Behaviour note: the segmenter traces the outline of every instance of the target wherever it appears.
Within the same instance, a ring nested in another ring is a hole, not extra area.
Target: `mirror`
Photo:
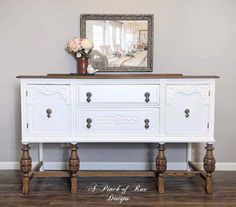
[[[87,38],[93,41],[94,45],[93,51],[91,55],[90,63],[94,68],[98,68],[101,71],[107,71],[126,72],[135,71],[137,72],[152,71],[153,63],[153,15],[113,15],[91,14],[82,14],[80,20],[80,36],[83,38]]]

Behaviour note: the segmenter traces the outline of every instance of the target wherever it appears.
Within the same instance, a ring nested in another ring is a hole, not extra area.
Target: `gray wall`
[[[235,150],[235,133],[236,97],[235,93],[236,65],[236,0],[127,0],[42,0],[0,0],[0,69],[1,73],[0,88],[1,99],[0,104],[0,161],[10,162],[19,160],[21,144],[20,125],[20,93],[19,89],[20,81],[15,78],[16,75],[28,74],[66,73],[75,72],[76,64],[73,58],[64,49],[65,42],[72,37],[79,35],[79,17],[81,13],[143,13],[154,14],[155,19],[154,64],[154,71],[160,73],[209,74],[220,75],[221,79],[217,80],[216,91],[216,127],[215,132],[216,136],[215,153],[218,162],[236,162]],[[152,161],[156,153],[154,145],[148,144],[83,144],[80,151],[81,161],[90,161],[115,161]],[[46,148],[45,158],[49,161],[64,161],[67,154],[66,150],[61,149],[59,144],[53,145],[48,144]],[[184,161],[186,157],[185,145],[181,144],[167,145],[169,161]],[[37,153],[37,145],[31,145],[33,158],[35,161]],[[199,151],[199,146],[195,144],[195,150]]]

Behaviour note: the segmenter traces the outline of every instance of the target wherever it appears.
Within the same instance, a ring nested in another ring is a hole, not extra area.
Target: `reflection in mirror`
[[[94,45],[94,54],[91,56],[95,56],[91,62],[94,67],[132,67],[136,67],[140,66],[143,67],[147,67],[147,21],[97,21],[92,20],[86,22],[86,36],[93,41]],[[100,61],[96,61],[96,56],[99,56]]]
[[[148,38],[152,35],[149,33],[150,29],[148,20],[139,20],[134,19],[126,20],[115,18],[115,20],[98,19],[94,18],[95,19],[88,19],[84,22],[85,24],[84,31],[87,38],[92,40],[94,44],[94,48],[91,56],[90,63],[93,67],[101,69],[105,71],[151,71],[152,69],[151,56],[152,58],[152,45],[150,45],[151,40]]]

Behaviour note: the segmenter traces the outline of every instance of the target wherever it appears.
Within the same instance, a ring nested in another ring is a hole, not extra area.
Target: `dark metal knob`
[[[145,102],[148,103],[150,100],[150,94],[151,93],[147,92],[144,94],[145,98]]]
[[[49,118],[50,118],[52,113],[52,109],[47,109],[46,111],[48,119]]]
[[[87,95],[87,102],[90,103],[91,101],[92,93],[91,92],[87,92],[86,97]]]
[[[144,122],[145,124],[144,126],[147,130],[149,127],[149,121],[150,123],[149,119],[145,119]]]
[[[87,118],[86,123],[87,121],[87,127],[88,129],[91,128],[92,119],[91,118]]]
[[[185,117],[188,118],[189,116],[190,110],[189,109],[185,109],[184,113],[185,111]]]

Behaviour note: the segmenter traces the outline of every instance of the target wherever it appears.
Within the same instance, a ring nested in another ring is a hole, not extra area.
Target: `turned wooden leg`
[[[206,174],[205,189],[207,193],[212,193],[213,191],[213,180],[212,173],[214,172],[215,168],[215,159],[213,155],[213,151],[214,149],[212,144],[206,144],[208,145],[204,148],[206,149],[206,154],[203,161],[204,165],[204,169],[206,172]]]
[[[31,170],[32,166],[32,162],[29,152],[30,148],[28,144],[25,145],[24,144],[22,150],[23,152],[20,163],[20,167],[23,177],[22,193],[24,194],[28,194],[29,192],[30,187],[29,178],[29,174]]]
[[[80,166],[80,161],[78,156],[77,151],[78,148],[76,144],[72,144],[71,147],[71,155],[69,159],[69,168],[71,179],[71,193],[77,193],[78,189],[78,183],[76,174],[79,170]]]
[[[164,185],[164,178],[163,174],[166,170],[167,166],[167,160],[165,154],[165,144],[159,144],[158,149],[158,154],[156,160],[157,177],[158,192],[160,193],[164,193],[165,190]]]

